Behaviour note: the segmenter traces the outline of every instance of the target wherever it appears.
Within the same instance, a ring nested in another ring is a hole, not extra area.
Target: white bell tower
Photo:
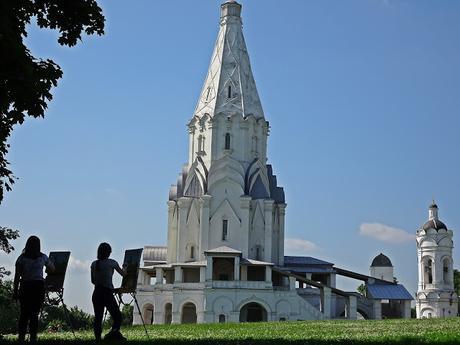
[[[452,251],[453,249],[453,232],[447,229],[446,225],[438,219],[438,206],[433,202],[429,208],[429,219],[417,232],[416,238],[417,244],[418,268],[419,276],[418,289],[416,299],[416,304],[417,318],[446,317],[452,317],[457,316],[458,310],[458,298],[454,288]]]
[[[267,162],[267,141],[270,127],[265,117],[256,86],[242,29],[241,5],[234,1],[227,1],[221,5],[219,31],[207,74],[194,112],[187,126],[189,139],[188,161],[184,166],[175,185],[170,190],[168,205],[168,237],[167,262],[172,263],[205,260],[205,251],[221,247],[228,247],[242,252],[242,257],[282,265],[284,258],[284,221],[286,205],[283,188],[279,186],[271,166]]]

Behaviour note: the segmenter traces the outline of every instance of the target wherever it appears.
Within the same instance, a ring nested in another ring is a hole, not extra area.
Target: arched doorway
[[[149,303],[150,304],[146,304],[143,309],[143,315],[144,323],[147,324],[153,324],[154,322],[154,307],[153,305]]]
[[[256,322],[267,321],[267,312],[264,307],[257,303],[253,302],[252,302],[243,306],[240,311],[240,322]]]
[[[193,303],[189,302],[185,304],[184,305],[182,309],[181,322],[183,324],[189,324],[196,323],[197,321],[196,307]]]
[[[164,323],[167,324],[171,324],[172,322],[172,304],[170,303],[166,303],[165,307],[164,318]]]

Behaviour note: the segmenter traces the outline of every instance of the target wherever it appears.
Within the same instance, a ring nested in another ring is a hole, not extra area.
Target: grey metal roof
[[[393,267],[393,266],[390,259],[385,255],[381,253],[380,254],[376,256],[373,260],[371,264],[371,267]]]
[[[442,222],[439,220],[432,219],[428,221],[421,227],[425,230],[434,229],[436,230],[445,229],[447,230],[447,226]]]
[[[300,266],[283,266],[278,268],[284,271],[289,271],[295,273],[322,273],[326,274],[331,273],[335,273],[336,271],[331,267],[324,267]]]
[[[285,266],[296,265],[323,265],[332,266],[335,264],[328,262],[319,259],[307,256],[284,256],[284,264]]]
[[[399,284],[390,285],[380,284],[368,284],[367,289],[369,296],[374,299],[403,300],[413,300],[412,296],[403,285]]]

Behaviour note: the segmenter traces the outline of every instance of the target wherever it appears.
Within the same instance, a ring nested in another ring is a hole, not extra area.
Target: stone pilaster
[[[265,230],[264,253],[264,261],[269,262],[273,262],[272,257],[272,249],[273,219],[273,214],[274,200],[268,199],[264,201],[264,210]]]
[[[241,237],[243,240],[239,249],[242,253],[242,257],[249,257],[249,239],[250,217],[250,205],[251,197],[246,195],[240,196],[241,216]]]
[[[210,220],[209,213],[210,201],[212,197],[209,195],[203,195],[200,199],[200,227],[199,242],[200,240],[198,251],[199,249],[199,260],[203,260],[205,259],[204,255],[204,251],[208,250],[209,244],[209,234]]]

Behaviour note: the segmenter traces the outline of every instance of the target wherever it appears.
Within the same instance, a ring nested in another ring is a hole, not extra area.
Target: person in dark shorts
[[[109,258],[112,251],[111,246],[107,243],[101,243],[98,248],[97,253],[97,260],[91,264],[91,282],[95,285],[92,300],[95,315],[94,328],[94,334],[97,342],[101,341],[103,314],[106,307],[113,321],[111,332],[107,333],[104,339],[119,340],[126,340],[120,332],[122,317],[117,303],[114,296],[114,289],[112,279],[114,271],[116,271],[123,276],[125,275],[125,269],[120,268],[119,264],[114,260]]]
[[[27,326],[29,326],[30,340],[32,344],[37,342],[38,317],[45,298],[45,290],[43,272],[44,266],[50,272],[54,271],[54,265],[45,254],[41,253],[40,240],[37,236],[30,236],[26,242],[25,248],[16,261],[15,270],[13,297],[15,300],[19,299],[20,305],[20,315],[18,325],[19,342],[24,343],[27,330]]]

